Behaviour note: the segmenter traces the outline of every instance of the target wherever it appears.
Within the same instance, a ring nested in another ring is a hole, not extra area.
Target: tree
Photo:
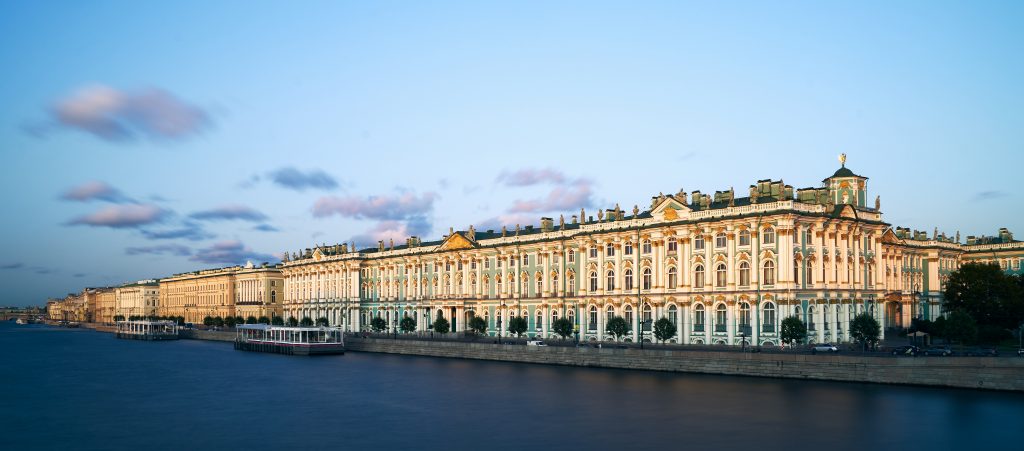
[[[223,321],[225,325],[230,328],[235,326],[236,325],[236,321],[235,317],[229,316]]]
[[[488,325],[486,320],[478,316],[474,316],[469,319],[468,325],[470,329],[477,333],[482,335],[486,332]]]
[[[878,342],[881,330],[880,325],[876,319],[867,312],[856,315],[853,319],[850,326],[850,335],[853,339],[861,344],[862,348],[866,350],[868,346],[873,346]]]
[[[283,317],[278,316],[274,316],[272,319],[270,324],[278,326],[283,326],[285,323]]]
[[[780,337],[782,342],[791,344],[805,340],[807,336],[807,330],[806,326],[801,319],[795,316],[791,316],[784,319],[781,324],[781,330]]]
[[[184,324],[185,322],[185,318],[182,316],[177,316],[176,321],[180,324]]]
[[[114,321],[125,321],[125,319],[124,315],[115,315],[114,317]]]
[[[963,311],[971,316],[978,326],[989,325],[998,326],[1004,329],[1016,329],[1024,319],[1024,285],[1021,278],[1004,273],[998,265],[990,264],[969,263],[963,265],[950,275],[946,285],[944,306],[947,311]]]
[[[963,344],[973,342],[977,334],[977,326],[975,320],[967,313],[963,311],[953,311],[948,316],[945,327],[945,334],[947,339],[952,342]]]
[[[270,324],[271,322],[269,318],[265,316],[260,316],[256,321],[257,324]]]
[[[312,327],[314,324],[314,320],[308,317],[303,317],[301,321],[299,322],[300,326],[305,327]]]
[[[433,331],[443,334],[448,333],[450,328],[450,323],[442,316],[438,316],[438,318],[434,321],[433,326]]]
[[[676,334],[676,325],[666,317],[663,317],[654,323],[654,336],[663,343],[668,340],[673,338]]]
[[[212,326],[213,324],[213,318],[210,316],[205,316],[203,320],[204,327],[205,326]]]
[[[399,324],[400,330],[405,333],[415,332],[416,328],[416,321],[412,317],[406,316],[401,319]]]
[[[375,332],[380,333],[387,329],[387,325],[386,321],[382,318],[377,316],[372,318],[370,322],[371,329]]]
[[[287,325],[290,327],[296,327],[299,325],[299,321],[294,317],[289,317],[287,321]]]
[[[325,327],[329,327],[329,322],[328,318],[324,317],[321,317],[316,320],[316,325],[318,326]]]
[[[213,325],[217,327],[222,327],[226,324],[225,323],[224,319],[218,316],[213,318]]]
[[[932,324],[932,336],[938,338],[946,338],[946,329],[947,319],[943,316],[939,316]]]
[[[256,324],[258,320],[257,319],[255,316],[249,315],[245,320],[245,324]]]
[[[570,336],[574,333],[574,326],[573,321],[567,318],[560,318],[552,321],[552,328],[555,333],[560,336],[563,340]]]
[[[245,324],[245,320],[243,317],[239,316],[235,316],[234,318],[235,324]]]
[[[619,341],[622,337],[626,335],[629,329],[629,326],[623,317],[619,316],[614,316],[609,319],[606,325],[606,331],[614,336],[616,341]]]
[[[509,319],[508,330],[511,333],[516,334],[517,337],[521,337],[522,333],[525,333],[528,328],[528,322],[526,318],[521,316],[515,316]]]

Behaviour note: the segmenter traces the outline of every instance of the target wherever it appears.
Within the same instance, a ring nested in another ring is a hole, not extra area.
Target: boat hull
[[[307,356],[316,355],[337,355],[344,354],[345,350],[344,345],[340,343],[303,344],[247,341],[246,342],[236,341],[234,344],[235,349],[244,351],[273,353],[289,355],[303,355]]]

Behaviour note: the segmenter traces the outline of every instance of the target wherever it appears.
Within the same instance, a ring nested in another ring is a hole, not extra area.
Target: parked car
[[[952,351],[947,347],[931,347],[924,352],[926,356],[952,356]]]
[[[1020,348],[1022,349],[1018,349],[1017,353],[1018,357],[1024,357],[1024,348]]]
[[[978,348],[972,348],[965,351],[964,355],[968,356],[989,357],[994,357],[998,356],[998,351],[994,348],[986,348],[980,347]]]
[[[532,341],[527,341],[527,346],[547,347],[548,345],[543,342],[545,341],[539,340],[530,340]]]
[[[892,349],[892,355],[906,355],[915,356],[920,353],[920,348],[916,346],[910,345],[903,346],[899,346]]]
[[[817,344],[812,347],[812,353],[823,352],[829,352],[834,353],[838,352],[838,348],[834,345],[830,344]]]

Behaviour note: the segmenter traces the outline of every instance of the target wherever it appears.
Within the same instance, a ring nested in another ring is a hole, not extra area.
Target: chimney
[[[541,231],[544,232],[549,232],[553,231],[553,218],[543,217],[541,219]]]

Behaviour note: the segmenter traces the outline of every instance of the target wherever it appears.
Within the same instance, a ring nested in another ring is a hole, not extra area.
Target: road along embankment
[[[540,347],[483,343],[401,340],[346,337],[347,351],[398,354],[571,366],[643,370],[836,381],[1024,391],[1024,358],[948,357],[873,357],[861,356],[692,351],[621,349],[610,348]]]

